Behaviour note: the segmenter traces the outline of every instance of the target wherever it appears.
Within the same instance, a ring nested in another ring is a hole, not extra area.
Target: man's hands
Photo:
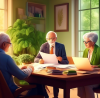
[[[62,61],[62,57],[59,56],[57,57],[58,61],[62,62],[60,61]]]
[[[28,65],[27,67],[32,69],[32,73],[34,71],[34,67],[32,65]]]
[[[20,68],[22,69],[24,69],[31,68],[33,73],[34,70],[34,67],[31,65],[26,65],[28,66],[25,65]]]
[[[39,64],[44,64],[44,60],[42,59],[40,59],[39,62]],[[62,57],[58,56],[57,59],[57,60],[61,62],[62,61]]]
[[[44,60],[42,59],[40,59],[39,62],[39,64],[44,64]]]
[[[21,69],[26,69],[28,67],[25,65],[20,68]]]

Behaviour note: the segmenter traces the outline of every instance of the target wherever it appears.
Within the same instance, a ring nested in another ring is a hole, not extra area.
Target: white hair
[[[0,32],[0,47],[4,41],[5,42],[6,42],[10,39],[8,35],[5,33]]]
[[[88,38],[93,42],[96,43],[98,39],[98,35],[97,34],[93,32],[88,32],[90,33],[87,33],[83,35],[83,39]]]
[[[54,33],[56,36],[57,38],[57,34],[53,31],[49,31],[46,35],[46,38],[48,38],[48,34],[50,33]]]

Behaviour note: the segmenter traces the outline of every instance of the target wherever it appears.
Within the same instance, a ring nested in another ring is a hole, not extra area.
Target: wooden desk
[[[64,89],[64,98],[70,98],[70,89],[73,88],[81,86],[91,85],[95,84],[99,84],[100,82],[100,71],[92,74],[83,74],[71,75],[67,76],[69,75],[49,75],[48,72],[47,74],[45,70],[41,71],[37,73],[34,73],[29,77],[25,80],[31,83],[37,83],[47,85],[56,87]]]

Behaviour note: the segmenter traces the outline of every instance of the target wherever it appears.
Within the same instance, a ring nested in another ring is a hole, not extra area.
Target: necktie
[[[53,47],[54,49],[53,45],[50,50],[50,54],[53,54]]]

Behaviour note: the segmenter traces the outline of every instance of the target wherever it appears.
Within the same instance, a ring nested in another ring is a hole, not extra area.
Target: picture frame
[[[25,14],[25,12],[23,8],[18,8],[17,11],[17,18],[20,19],[26,19],[27,17]]]
[[[39,4],[31,2],[27,2],[26,9],[26,15],[30,17],[39,17],[43,18],[44,17],[43,13],[44,7],[44,5]]]
[[[64,31],[62,32],[67,31],[69,30],[69,19],[68,21],[69,17],[69,3],[66,3],[62,4],[54,5],[54,31],[57,32],[61,32]]]
[[[24,9],[20,8],[18,8],[18,15],[24,15],[25,13]]]

